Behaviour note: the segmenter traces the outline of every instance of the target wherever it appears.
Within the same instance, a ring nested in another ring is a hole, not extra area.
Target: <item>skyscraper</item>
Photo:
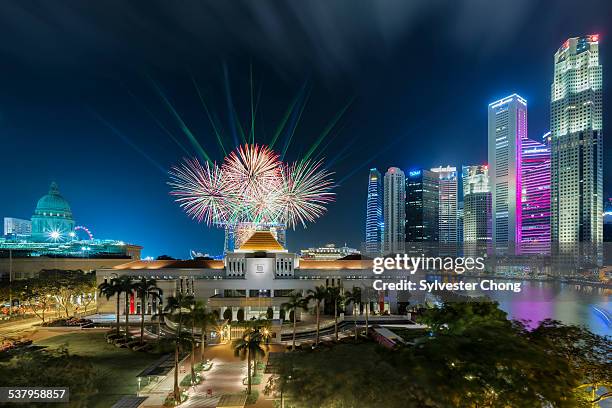
[[[406,242],[437,242],[439,235],[438,227],[439,207],[439,175],[429,170],[421,169],[409,171],[406,180]]]
[[[403,171],[395,167],[390,167],[384,177],[384,248],[385,252],[398,252],[404,250],[405,230],[405,176]]]
[[[458,196],[457,198],[458,187],[457,172],[455,167],[449,166],[445,167],[432,168],[431,171],[438,174],[439,182],[439,243],[457,243],[457,216]]]
[[[545,144],[529,139],[524,139],[522,145],[522,235],[522,251],[537,252],[543,248],[542,243],[546,244],[546,249],[550,240],[550,182],[551,178],[550,165],[550,147]],[[547,140],[548,134],[544,134],[543,140]]]
[[[600,243],[603,238],[603,225],[602,221],[603,205],[602,68],[599,62],[598,34],[567,39],[554,55],[554,75],[551,87],[551,173],[551,240],[566,243],[585,242]]]
[[[463,217],[463,239],[466,250],[482,246],[482,244],[491,242],[492,238],[491,230],[492,226],[491,194],[489,186],[489,170],[487,165],[470,165],[462,167],[463,199],[464,204]]]
[[[488,154],[490,187],[492,195],[492,231],[493,243],[499,247],[513,244],[521,241],[521,164],[522,142],[527,136],[527,103],[525,99],[516,94],[514,94],[489,104],[488,109]]]
[[[365,247],[368,254],[380,253],[382,247],[384,222],[383,224],[383,203],[382,180],[380,172],[376,168],[372,168],[369,173],[368,184],[368,191],[366,209],[365,242]]]
[[[490,192],[489,183],[489,172],[488,165],[464,165],[462,168],[462,175],[463,197],[471,193],[475,193]]]

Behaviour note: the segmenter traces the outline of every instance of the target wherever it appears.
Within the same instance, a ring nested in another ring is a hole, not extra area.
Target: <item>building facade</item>
[[[457,231],[458,183],[456,167],[447,166],[445,167],[432,168],[431,171],[437,174],[439,179],[439,242],[443,244],[456,243],[458,234]]]
[[[529,139],[524,139],[522,145],[522,235],[522,250],[538,250],[549,243],[551,238],[550,229],[550,196],[551,174],[551,156],[550,147],[545,144]],[[547,134],[543,138],[546,140]]]
[[[131,276],[135,281],[144,277],[156,279],[158,286],[164,291],[160,302],[150,298],[147,304],[142,305],[136,293],[128,293],[127,311],[124,293],[120,296],[120,313],[138,314],[143,307],[146,314],[154,314],[163,307],[168,297],[181,293],[192,295],[199,301],[205,302],[209,310],[216,312],[220,319],[235,321],[241,317],[245,320],[270,315],[275,319],[283,319],[282,306],[293,292],[305,294],[316,286],[337,287],[343,290],[362,289],[362,303],[371,302],[371,311],[397,313],[402,304],[407,305],[409,300],[403,301],[396,291],[370,293],[373,280],[381,278],[372,273],[372,261],[359,259],[341,260],[309,260],[301,258],[283,248],[268,231],[257,231],[237,250],[227,254],[223,260],[175,260],[133,261],[115,267],[98,269],[95,274],[98,284],[120,276]],[[98,299],[98,313],[115,313],[116,299],[102,297]],[[407,279],[411,274],[406,271],[398,271],[397,279]],[[302,312],[300,319],[314,321],[315,316]]]
[[[312,260],[335,260],[343,258],[350,255],[359,255],[360,253],[357,249],[348,247],[346,244],[343,246],[337,248],[335,244],[331,243],[321,247],[317,248],[313,248],[303,249],[300,251],[301,259]]]
[[[369,254],[375,254],[380,253],[382,247],[384,226],[383,213],[383,187],[381,173],[375,168],[371,168],[369,173],[368,182],[368,188],[366,208],[365,243],[365,251]]]
[[[488,157],[490,186],[492,197],[492,232],[493,242],[498,248],[521,242],[521,195],[522,191],[521,180],[521,163],[522,141],[527,138],[527,101],[516,93],[491,103],[488,107]]]
[[[54,181],[51,185],[48,193],[39,199],[34,213],[31,218],[32,228],[31,240],[35,242],[50,242],[65,241],[70,239],[70,234],[74,232],[75,224],[70,206],[67,201],[59,192],[58,186]]]
[[[30,220],[26,220],[17,218],[9,217],[4,217],[4,237],[29,237],[31,234],[32,225]]]
[[[463,165],[462,170],[463,200],[464,204],[463,227],[463,239],[465,248],[472,248],[490,244],[492,240],[492,201],[489,183],[489,170],[488,165]]]
[[[384,229],[383,236],[384,252],[398,252],[404,250],[405,234],[405,175],[403,171],[396,167],[390,167],[384,177],[384,201],[383,199]]]
[[[569,38],[554,55],[554,75],[551,87],[551,173],[551,237],[553,241],[564,243],[588,242],[593,243],[603,242],[603,152],[602,67],[599,61],[599,35]]]
[[[438,242],[439,238],[439,230],[438,226],[439,212],[439,178],[437,173],[423,169],[409,171],[406,180],[406,225],[405,230],[406,238],[406,242]]]

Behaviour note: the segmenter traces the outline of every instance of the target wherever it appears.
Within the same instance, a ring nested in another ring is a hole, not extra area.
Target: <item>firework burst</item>
[[[305,227],[307,222],[312,222],[326,211],[326,204],[334,200],[332,174],[322,169],[322,161],[304,160],[296,163],[288,164],[281,161],[278,155],[267,146],[251,145],[242,145],[228,155],[220,166],[206,163],[202,165],[197,159],[188,159],[171,169],[169,184],[172,188],[171,194],[188,215],[200,222],[204,221],[209,225],[235,225],[240,223],[259,224],[279,224],[294,228],[299,224]]]
[[[207,161],[203,166],[196,158],[186,159],[179,165],[172,168],[168,184],[174,189],[170,193],[178,198],[174,199],[186,213],[200,222],[204,221],[209,224],[225,219],[232,211],[231,200],[228,200],[228,193],[225,188],[225,182],[220,169],[216,164],[210,165]]]

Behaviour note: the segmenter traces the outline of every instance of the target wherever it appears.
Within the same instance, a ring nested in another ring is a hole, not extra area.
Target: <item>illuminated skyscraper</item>
[[[499,247],[513,244],[521,241],[521,152],[522,140],[527,137],[527,101],[516,94],[514,94],[489,104],[488,109],[488,154],[490,187],[492,195],[492,233],[493,243]]]
[[[554,55],[554,75],[551,87],[551,173],[551,240],[564,243],[587,242],[597,243],[603,240],[603,227],[602,223],[603,203],[602,70],[599,60],[598,44],[599,38],[598,34],[568,39]]]
[[[464,165],[462,168],[462,175],[463,197],[471,193],[475,193],[490,192],[489,183],[489,176],[488,165]]]
[[[457,243],[457,216],[458,196],[457,198],[458,187],[457,172],[455,167],[444,167],[432,168],[431,171],[438,174],[439,180],[439,243]]]
[[[409,171],[406,180],[406,242],[437,242],[439,235],[438,227],[439,207],[439,175],[431,171],[422,169]]]
[[[376,168],[372,168],[369,173],[368,184],[368,191],[366,209],[365,242],[366,252],[370,254],[380,253],[382,247],[384,222],[383,224],[383,201],[382,180],[380,172]]]
[[[384,238],[384,252],[398,252],[404,250],[405,230],[405,176],[403,171],[396,167],[390,167],[384,177],[384,230],[383,234]]]
[[[524,139],[522,143],[522,241],[522,250],[527,251],[532,250],[537,251],[544,248],[538,244],[550,242],[550,182],[551,178],[550,165],[550,147],[545,144],[529,139]],[[544,141],[549,136],[545,134]]]
[[[491,231],[492,225],[491,217],[492,213],[491,206],[491,194],[489,186],[489,170],[487,165],[470,165],[462,167],[463,199],[464,204],[463,215],[463,238],[465,250],[478,248],[485,244],[491,243],[492,235]]]

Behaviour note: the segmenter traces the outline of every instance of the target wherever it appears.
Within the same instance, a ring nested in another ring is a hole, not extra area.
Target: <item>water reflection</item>
[[[594,332],[603,335],[612,335],[612,325],[610,317],[612,313],[612,290],[584,285],[555,282],[523,281],[521,293],[503,292],[486,292],[487,296],[499,302],[502,309],[506,311],[512,319],[529,321],[529,327],[534,327],[541,321],[547,318],[559,320],[567,324],[584,325]]]

